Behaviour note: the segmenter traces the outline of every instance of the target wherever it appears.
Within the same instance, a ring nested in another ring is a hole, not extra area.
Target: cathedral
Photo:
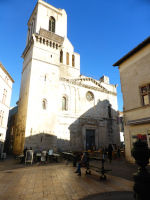
[[[80,55],[74,51],[74,47],[68,39],[67,36],[67,15],[64,9],[58,9],[47,3],[42,0],[38,0],[28,22],[28,30],[25,50],[21,56],[24,60],[23,64],[17,117],[16,132],[14,142],[13,153],[16,154],[22,153],[23,149],[32,147],[35,152],[41,149],[47,151],[52,148],[55,152],[67,151],[96,150],[102,149],[103,145],[107,147],[110,144],[119,144],[120,140],[118,125],[116,123],[116,118],[118,115],[118,111],[116,85],[110,85],[108,77],[104,76],[97,80],[86,76],[80,75]]]

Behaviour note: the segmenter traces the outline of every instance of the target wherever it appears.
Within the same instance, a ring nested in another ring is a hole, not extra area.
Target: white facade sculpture
[[[74,52],[74,48],[67,37],[67,16],[65,10],[58,9],[41,0],[38,0],[37,4],[28,22],[28,30],[26,47],[22,55],[24,60],[23,64],[19,103],[18,112],[17,131],[14,146],[14,153],[22,152],[24,146],[31,147],[35,150],[41,148],[44,150],[54,149],[56,151],[69,151],[90,149],[93,145],[97,150],[104,145],[111,143],[119,144],[119,130],[115,120],[117,115],[118,106],[117,105],[117,101],[116,86],[109,84],[109,78],[107,77],[103,78],[103,80],[98,80],[80,75],[80,55]]]

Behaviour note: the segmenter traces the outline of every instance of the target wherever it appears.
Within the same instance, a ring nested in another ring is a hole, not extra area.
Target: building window
[[[5,103],[6,101],[7,94],[7,90],[5,89],[4,89],[2,102]]]
[[[0,110],[0,126],[4,125],[3,124],[4,115],[4,111]]]
[[[56,33],[55,32],[55,21],[54,17],[50,17],[49,22],[49,31]]]
[[[62,110],[67,110],[67,98],[68,97],[64,96],[62,98]]]
[[[8,83],[9,80],[7,76],[5,78],[6,83]]]
[[[46,110],[47,108],[47,100],[45,99],[43,99],[42,104],[42,109]]]
[[[72,55],[72,65],[74,68],[75,64],[75,57],[76,56]]]
[[[86,98],[88,101],[92,101],[94,98],[94,94],[91,92],[89,90],[86,94]]]
[[[111,105],[108,105],[108,118],[111,118]]]
[[[69,65],[69,53],[67,51],[66,56],[66,64]]]
[[[63,63],[63,51],[61,49],[60,54],[60,63]]]
[[[145,85],[141,87],[140,86],[140,91],[142,104],[143,106],[148,105],[150,104],[150,84],[146,84],[148,85]]]

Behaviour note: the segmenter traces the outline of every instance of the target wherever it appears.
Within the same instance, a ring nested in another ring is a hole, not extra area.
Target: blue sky
[[[75,52],[80,53],[81,63],[81,73],[84,75],[90,76],[97,79],[104,75],[109,76],[111,84],[118,84],[117,90],[118,96],[118,108],[121,112],[123,109],[123,102],[121,90],[119,71],[117,67],[112,67],[113,64],[145,39],[150,35],[150,0],[72,0],[47,0],[47,2],[57,8],[65,9],[68,17],[68,38],[73,45]],[[0,60],[14,80],[10,107],[15,106],[16,102],[19,98],[21,75],[23,60],[21,56],[25,48],[27,32],[27,22],[38,0],[0,0]]]

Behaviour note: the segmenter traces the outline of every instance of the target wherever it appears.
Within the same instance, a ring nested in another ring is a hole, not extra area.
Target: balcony
[[[53,40],[53,41],[58,43],[61,44],[63,43],[64,39],[64,38],[54,33],[41,28],[40,31],[39,35],[43,37],[46,37],[48,39]]]

